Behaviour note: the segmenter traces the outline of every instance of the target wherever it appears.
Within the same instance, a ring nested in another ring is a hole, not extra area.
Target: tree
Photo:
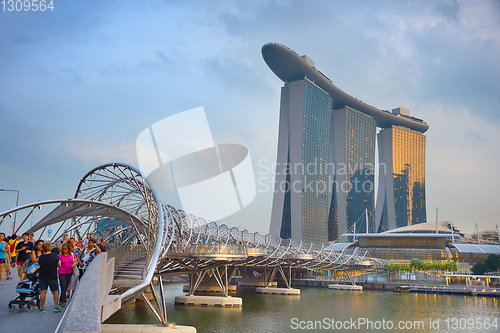
[[[449,261],[450,267],[450,271],[456,272],[458,269],[455,262],[453,261]]]
[[[416,276],[417,274],[417,280],[419,280],[419,276],[418,271],[424,270],[425,268],[425,264],[423,261],[415,259],[413,259],[410,263],[410,265],[409,265],[412,271],[417,271]]]
[[[487,258],[484,263],[488,272],[492,272],[497,270],[500,265],[500,257],[494,254],[490,254]]]
[[[483,263],[475,263],[471,270],[474,274],[479,275],[486,274],[484,273],[496,271],[500,266],[500,258],[499,256],[491,253]]]
[[[471,269],[474,274],[477,275],[482,275],[486,273],[487,271],[486,265],[483,263],[477,263],[473,265]]]
[[[385,264],[384,269],[388,274],[387,281],[390,281],[390,272],[391,274],[393,264],[391,263],[389,264]]]

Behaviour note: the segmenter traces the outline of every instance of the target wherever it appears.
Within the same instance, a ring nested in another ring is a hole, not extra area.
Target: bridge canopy
[[[92,217],[91,221],[95,221],[95,216],[105,217],[115,219],[129,225],[134,225],[139,230],[143,230],[143,221],[138,217],[124,210],[112,205],[101,202],[75,199],[68,199],[64,200],[60,200],[60,204],[26,232],[30,233],[53,224],[75,218],[85,216]],[[41,205],[45,203],[57,203],[56,199],[51,201],[37,203]]]

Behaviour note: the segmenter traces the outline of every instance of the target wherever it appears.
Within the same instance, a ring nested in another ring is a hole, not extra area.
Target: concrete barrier
[[[101,324],[104,320],[121,307],[120,297],[108,295],[113,283],[114,261],[113,257],[108,263],[106,251],[96,256],[87,269],[80,282],[74,296],[67,309],[65,315],[60,324],[58,332],[68,333],[73,332],[102,332]]]

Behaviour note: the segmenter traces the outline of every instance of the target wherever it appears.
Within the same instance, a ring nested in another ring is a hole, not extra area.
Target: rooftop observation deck
[[[333,99],[334,107],[341,108],[346,105],[373,117],[376,122],[378,127],[387,128],[393,125],[405,127],[422,133],[426,132],[429,127],[427,123],[420,119],[403,115],[397,115],[377,108],[367,104],[346,93],[334,85],[331,80],[301,57],[294,51],[283,45],[272,43],[267,43],[262,48],[262,54],[266,63],[273,72],[285,83],[302,79],[306,77],[328,93]]]

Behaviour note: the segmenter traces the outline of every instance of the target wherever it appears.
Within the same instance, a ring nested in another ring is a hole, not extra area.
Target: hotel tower
[[[345,232],[376,232],[402,225],[420,223],[425,220],[425,138],[422,134],[429,128],[422,120],[409,116],[409,111],[398,107],[392,113],[377,109],[347,94],[338,88],[323,74],[316,69],[313,61],[306,56],[300,56],[287,47],[277,44],[265,44],[262,49],[264,60],[270,68],[284,83],[281,92],[277,162],[270,231],[271,235],[307,242],[324,243],[335,240]],[[375,143],[378,135],[380,169],[379,186],[376,210],[374,201]],[[382,129],[377,136],[377,127]]]

